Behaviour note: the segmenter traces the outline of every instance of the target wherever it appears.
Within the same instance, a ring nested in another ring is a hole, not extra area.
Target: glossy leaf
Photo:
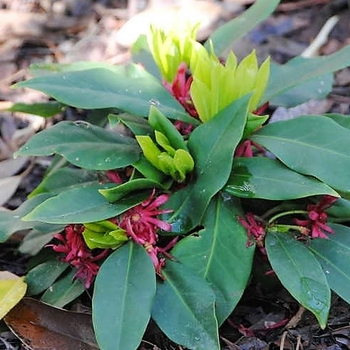
[[[25,280],[28,285],[28,295],[34,295],[38,294],[42,292],[52,285],[61,274],[66,270],[69,265],[68,263],[65,263],[58,260],[49,260],[36,266],[29,271],[26,276]]]
[[[48,192],[52,194],[56,194],[82,185],[87,186],[94,184],[98,184],[98,177],[96,172],[89,171],[84,169],[80,169],[64,167],[53,171],[44,177],[43,181],[30,193],[30,197],[32,197],[39,194]]]
[[[350,303],[350,291],[349,287],[350,279],[350,273],[349,269],[350,263],[350,228],[339,224],[330,224],[335,233],[328,235],[329,239],[313,239],[308,246],[320,263],[326,276],[328,282],[332,290],[348,303]]]
[[[15,84],[16,89],[26,87],[41,91],[51,96],[60,102],[74,107],[88,109],[97,109],[115,107],[131,114],[147,117],[150,105],[155,105],[165,114],[171,118],[196,123],[195,119],[188,116],[182,107],[159,82],[155,78],[145,71],[142,74],[139,70],[137,76],[127,76],[123,73],[117,72],[104,68],[95,68],[91,69],[72,71],[65,71],[49,75],[35,77],[29,80]]]
[[[157,290],[152,311],[152,317],[160,328],[169,338],[175,342],[193,350],[209,349],[212,350],[220,349],[218,336],[217,323],[214,310],[215,296],[208,283],[186,266],[172,261],[167,261],[166,267],[163,271],[165,279],[157,284]]]
[[[124,183],[112,188],[98,190],[109,202],[115,202],[124,197],[132,192],[138,191],[140,190],[158,188],[164,187],[159,183],[150,179],[141,178],[137,179],[134,179]]]
[[[287,64],[276,67],[271,72],[269,83],[262,100],[262,103],[272,100],[277,96],[283,94],[287,91],[297,86],[314,79],[347,67],[350,65],[350,46],[345,46],[344,48],[330,55],[314,58],[307,58],[298,57],[288,62]]]
[[[339,191],[350,192],[349,172],[350,166],[350,155],[348,151],[350,148],[350,130],[344,128],[329,118],[318,116],[302,116],[294,119],[269,124],[260,129],[256,134],[251,137],[252,140],[265,147],[290,168],[300,173],[313,176]]]
[[[224,189],[227,193],[243,198],[257,198],[273,200],[284,200],[300,198],[316,195],[327,195],[338,196],[337,192],[325,184],[312,177],[306,176],[296,172],[285,166],[277,160],[263,157],[253,157],[251,158],[235,158],[232,173]]]
[[[27,284],[22,280],[25,278],[21,278],[10,272],[6,271],[0,271],[0,320],[24,297],[27,288]]]
[[[328,74],[314,78],[311,80],[302,83],[276,96],[269,101],[271,106],[272,105],[280,107],[288,108],[296,106],[313,99],[320,100],[324,99],[332,90],[334,80],[332,72]],[[280,67],[276,65],[271,65],[271,76],[275,79],[279,79],[274,76],[276,69],[278,75]]]
[[[85,291],[85,287],[83,282],[77,279],[74,279],[74,276],[77,270],[72,270],[72,271],[51,285],[40,298],[41,301],[57,307],[63,307],[71,302],[80,296]]]
[[[155,293],[156,284],[154,267],[150,258],[143,247],[131,242],[123,246],[110,255],[100,268],[99,273],[96,279],[92,303],[93,311],[93,322],[97,340],[100,347],[105,350],[134,350],[138,347],[150,318],[151,312],[151,307]]]
[[[350,119],[348,115],[337,114],[335,113],[331,113],[329,114],[325,114],[325,116],[330,118],[336,122],[340,125],[348,129],[350,129]]]
[[[91,315],[84,313],[73,312],[52,307],[32,298],[24,298],[5,318],[5,322],[10,329],[26,346],[26,348],[34,350],[50,349],[81,350],[94,350],[98,349],[92,328]]]
[[[153,131],[153,130],[150,126],[145,118],[138,116],[131,115],[126,113],[121,113],[123,114],[116,114],[118,115],[110,114],[108,117],[110,123],[110,127],[113,129],[115,126],[116,128],[119,123],[123,123],[134,135],[152,135]]]
[[[245,35],[258,24],[268,18],[278,5],[281,0],[259,0],[246,11],[236,18],[226,23],[221,26],[211,34],[205,46],[210,50],[211,42],[217,56],[222,55],[232,44],[232,43]]]
[[[328,315],[330,307],[330,290],[325,276],[320,265],[314,256],[303,243],[298,241],[285,233],[280,233],[268,232],[266,239],[266,248],[269,261],[274,271],[284,286],[289,292],[298,302],[315,315],[320,325],[323,329],[326,327]]]
[[[226,194],[217,194],[211,202],[207,210],[203,219],[203,223],[204,229],[195,234],[182,239],[171,252],[171,253],[181,264],[194,271],[207,280],[212,287],[216,298],[216,314],[219,325],[229,316],[241,297],[249,279],[253,261],[254,247],[247,247],[247,237],[245,229],[237,222],[236,215],[242,215],[239,202]]]
[[[56,224],[62,224],[81,223],[98,221],[107,219],[118,215],[130,208],[142,202],[148,196],[140,193],[121,200],[116,204],[109,203],[98,191],[103,186],[91,186],[87,187],[76,188],[62,193],[45,201],[24,217],[23,220],[28,221],[39,221]]]
[[[186,188],[171,195],[169,200],[166,204],[167,207],[175,210],[167,220],[171,223],[173,232],[187,232],[199,223],[208,205],[211,198],[224,186],[228,179],[232,168],[233,158],[234,151],[242,136],[247,115],[247,108],[249,101],[249,96],[245,96],[222,110],[214,117],[209,121],[201,125],[194,130],[189,138],[188,145],[189,150],[194,159],[195,165],[195,181],[187,186]]]
[[[8,109],[8,111],[15,112],[19,112],[32,114],[44,117],[50,117],[63,112],[65,108],[65,105],[61,103],[54,101],[46,101],[48,102],[38,103],[27,104],[23,103],[16,103]]]
[[[35,135],[23,146],[16,152],[15,156],[24,155],[41,156],[45,155],[60,154],[68,161],[77,166],[88,169],[101,170],[105,170],[128,166],[138,160],[140,153],[140,149],[137,143],[134,139],[101,128],[84,121],[79,121],[73,122],[67,121],[63,121]]]

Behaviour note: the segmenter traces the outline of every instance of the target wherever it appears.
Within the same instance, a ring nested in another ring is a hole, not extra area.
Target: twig
[[[336,16],[332,16],[332,17],[328,19],[318,34],[312,42],[301,54],[302,57],[306,57],[307,58],[317,56],[319,50],[327,41],[330,33],[338,22],[340,17]]]
[[[305,308],[304,307],[300,305],[300,306],[297,312],[296,313],[290,320],[287,324],[285,328],[287,329],[292,328],[293,328],[298,324],[301,319],[304,312],[305,312]]]

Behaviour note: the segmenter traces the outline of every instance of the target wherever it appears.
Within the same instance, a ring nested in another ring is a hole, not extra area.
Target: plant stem
[[[307,214],[308,212],[304,210],[289,210],[291,211],[287,211],[277,214],[268,220],[268,224],[270,224],[279,218],[282,217],[290,215],[299,214]]]

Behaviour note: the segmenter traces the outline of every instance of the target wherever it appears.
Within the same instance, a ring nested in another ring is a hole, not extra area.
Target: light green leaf
[[[260,23],[270,16],[280,2],[280,0],[258,0],[246,11],[239,16],[221,26],[211,34],[205,46],[209,51],[210,47],[210,42],[212,42],[215,54],[219,56],[229,49],[228,48],[232,46],[232,43],[245,35]]]
[[[254,157],[250,158],[235,158],[232,173],[224,189],[227,193],[243,198],[257,198],[275,200],[284,200],[300,198],[316,195],[325,195],[340,196],[332,188],[312,177],[306,176],[296,172],[285,166],[279,161],[264,157]]]
[[[335,189],[344,192],[350,192],[349,170],[350,166],[350,130],[344,128],[329,118],[321,116],[302,116],[294,119],[269,124],[261,128],[256,134],[251,137],[251,140],[265,147],[291,169],[300,173],[313,176]]]
[[[322,267],[328,282],[332,290],[348,303],[350,303],[350,291],[349,287],[350,281],[350,272],[349,268],[350,264],[350,228],[339,224],[329,224],[335,233],[328,235],[329,239],[313,239],[308,246],[320,263]]]
[[[24,217],[23,220],[28,221],[40,221],[48,223],[64,224],[79,223],[93,222],[107,219],[118,215],[141,202],[148,196],[143,193],[137,194],[121,200],[116,204],[111,204],[97,191],[104,186],[90,186],[86,187],[76,188],[62,193],[45,201]]]
[[[222,110],[214,117],[209,121],[201,125],[194,130],[189,138],[188,145],[189,150],[194,159],[195,167],[195,181],[187,186],[186,188],[171,195],[165,206],[168,208],[175,210],[167,220],[171,223],[173,232],[187,232],[199,223],[208,205],[211,198],[225,185],[229,177],[232,167],[234,151],[242,136],[247,116],[247,106],[249,102],[249,96],[245,96],[231,104]]]
[[[23,146],[16,152],[15,156],[24,155],[40,156],[49,155],[56,153],[61,155],[70,162],[75,165],[86,169],[103,170],[113,169],[127,166],[137,161],[140,155],[140,149],[137,143],[133,138],[124,136],[93,125],[84,121],[69,122],[71,121],[63,121],[39,133],[34,136]]]
[[[139,345],[151,315],[151,308],[156,289],[155,271],[151,260],[144,248],[132,242],[130,242],[117,250],[111,255],[107,259],[102,265],[96,278],[92,304],[94,329],[99,346],[105,350],[135,350]]]
[[[203,223],[204,229],[195,234],[182,239],[171,252],[171,253],[181,264],[194,271],[207,280],[212,287],[216,298],[216,314],[219,325],[228,317],[240,299],[246,287],[250,274],[253,261],[254,247],[247,247],[247,237],[245,229],[237,222],[236,215],[242,215],[239,202],[226,194],[218,194],[211,202],[207,210],[203,219]]]
[[[215,297],[213,291],[205,280],[180,263],[176,263],[168,260],[166,267],[163,271],[165,280],[157,284],[157,290],[152,311],[152,317],[164,333],[172,340],[177,343],[194,350],[210,349],[211,350],[219,350],[218,327],[214,309]]]
[[[63,112],[65,109],[65,105],[61,103],[54,101],[46,101],[48,102],[38,103],[27,104],[25,103],[16,103],[8,109],[8,111],[15,112],[19,112],[32,114],[44,117],[50,117]]]
[[[303,243],[298,241],[285,233],[280,233],[268,232],[266,238],[266,248],[269,261],[274,271],[284,286],[289,292],[298,302],[315,315],[322,329],[326,327],[328,315],[330,307],[330,289],[328,285],[326,277],[318,261]]]

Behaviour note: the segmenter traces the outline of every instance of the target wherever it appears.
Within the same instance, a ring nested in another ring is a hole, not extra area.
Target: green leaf
[[[337,190],[345,192],[350,192],[349,170],[350,168],[350,155],[348,151],[350,148],[350,130],[344,128],[329,118],[321,116],[303,116],[293,119],[269,124],[261,128],[256,134],[251,137],[251,140],[265,147],[275,155],[286,165],[293,170],[308,175],[312,175]]]
[[[173,232],[187,232],[199,223],[208,205],[211,198],[225,185],[229,177],[232,167],[234,151],[242,136],[247,116],[247,108],[250,96],[245,96],[240,99],[235,101],[227,107],[222,110],[214,117],[209,121],[201,125],[194,130],[189,138],[188,145],[189,150],[194,159],[195,165],[195,181],[187,186],[186,188],[171,195],[165,207],[175,210],[167,220],[171,223]]]
[[[333,79],[333,74],[329,73],[328,74],[321,76],[305,82],[290,89],[286,91],[281,94],[276,96],[269,101],[271,105],[288,108],[296,106],[308,101],[312,99],[316,99],[320,100],[325,98],[332,90],[334,78]],[[279,69],[272,65],[271,70],[271,74],[274,78],[274,68],[278,73]]]
[[[325,184],[312,177],[306,176],[296,172],[285,166],[277,160],[263,157],[253,157],[251,158],[235,158],[233,170],[224,190],[232,195],[244,198],[257,198],[273,200],[284,200],[308,197],[315,195],[327,195],[338,196],[337,192]]]
[[[45,292],[40,299],[41,301],[49,304],[59,308],[63,307],[74,300],[82,294],[85,290],[84,284],[79,280],[73,278],[77,270],[72,270],[71,272],[50,286]]]
[[[75,165],[86,169],[103,170],[113,169],[127,166],[137,161],[140,154],[140,149],[137,143],[133,138],[124,136],[93,125],[84,121],[78,121],[74,122],[66,121],[62,121],[54,126],[35,135],[23,146],[15,153],[15,156],[22,155],[42,156],[56,153],[61,155],[70,162]]]
[[[135,350],[141,341],[151,314],[151,308],[156,289],[156,283],[154,267],[150,258],[143,247],[131,242],[116,250],[112,255],[110,255],[106,260],[101,267],[95,282],[92,304],[94,329],[99,346],[105,350]]]
[[[268,86],[262,99],[262,103],[272,100],[277,96],[283,94],[287,91],[297,86],[326,75],[327,73],[331,73],[349,66],[350,64],[350,46],[345,46],[344,48],[330,55],[314,58],[310,58],[306,59],[301,57],[294,58],[286,64],[274,68],[271,73]]]
[[[315,315],[322,329],[326,328],[328,314],[330,307],[330,289],[328,285],[326,277],[318,261],[303,243],[298,241],[287,234],[268,232],[266,238],[266,248],[269,260],[274,271],[284,286],[289,292],[298,302]]]
[[[40,221],[48,223],[64,224],[79,223],[93,222],[107,219],[118,215],[132,207],[140,203],[148,196],[143,193],[140,193],[121,200],[116,204],[109,203],[98,191],[103,186],[91,186],[72,189],[62,193],[45,201],[24,217],[23,220],[28,221]]]
[[[210,42],[212,42],[215,54],[219,57],[221,55],[231,47],[233,42],[244,36],[261,22],[268,18],[278,5],[281,0],[258,0],[246,11],[234,19],[221,26],[211,34],[205,45],[205,47],[209,50],[211,46]]]
[[[171,261],[167,261],[166,267],[163,271],[165,280],[157,284],[157,290],[152,311],[152,317],[164,333],[172,340],[177,343],[194,350],[210,349],[211,350],[220,349],[218,335],[217,322],[214,309],[215,297],[213,291],[205,280],[193,272],[187,266]]]
[[[156,107],[152,106],[150,110],[149,117],[149,123],[153,129],[158,131],[165,136],[169,141],[171,146],[176,149],[182,149],[187,150],[186,142],[184,141],[183,137],[175,127],[171,121],[165,117]]]
[[[150,126],[145,118],[138,116],[131,115],[126,113],[116,115],[112,114],[108,115],[110,126],[113,130],[113,127],[117,126],[120,122],[124,124],[134,135],[151,135],[153,134],[153,130]]]
[[[328,235],[329,239],[313,239],[308,246],[320,263],[326,276],[328,282],[332,290],[348,303],[350,303],[350,291],[349,287],[350,281],[350,273],[349,269],[350,263],[350,228],[339,224],[329,224],[335,233]]]
[[[54,101],[47,101],[49,102],[37,103],[28,104],[24,103],[16,103],[8,109],[8,111],[15,112],[19,112],[32,114],[44,117],[50,117],[63,112],[65,108],[65,105],[61,103]]]
[[[82,169],[70,168],[66,167],[64,168],[60,168],[49,173],[37,187],[30,193],[30,197],[32,197],[39,194],[49,192],[47,193],[56,194],[76,187],[83,186],[87,186],[95,184],[98,184],[98,177],[96,172],[88,171],[86,169]]]
[[[203,223],[204,229],[195,234],[182,239],[171,252],[171,253],[180,263],[188,268],[193,270],[208,281],[214,290],[216,300],[215,304],[216,308],[216,314],[219,325],[227,318],[237,304],[243,293],[247,284],[250,274],[253,261],[254,247],[247,247],[247,237],[245,229],[237,222],[236,215],[242,215],[239,202],[226,194],[218,194],[211,202],[207,210],[203,219]]]
[[[350,119],[348,115],[339,114],[333,113],[328,113],[330,114],[326,114],[323,116],[331,118],[333,120],[343,127],[349,129],[350,129]]]
[[[136,76],[128,76],[124,73],[118,72],[103,68],[96,68],[73,71],[65,71],[45,76],[39,76],[23,82],[18,83],[13,87],[20,88],[26,87],[41,91],[51,96],[60,102],[74,107],[88,109],[98,109],[111,107],[115,107],[128,113],[146,117],[151,105],[156,105],[158,109],[171,118],[180,120],[194,124],[199,122],[187,115],[183,108],[160,83],[151,75],[145,71],[140,73],[140,70]]]
[[[131,192],[133,192],[145,189],[160,188],[164,188],[161,184],[150,179],[138,178],[140,179],[134,179],[122,184],[112,188],[98,190],[109,202],[115,202],[124,197]]]
[[[336,218],[340,218],[345,221],[344,219],[348,219],[346,221],[350,221],[350,199],[339,198],[338,199],[331,207],[326,210],[327,214]]]
[[[68,263],[62,262],[58,260],[50,260],[36,266],[28,272],[25,278],[25,281],[28,285],[28,295],[36,295],[42,292],[52,285],[57,278],[66,270],[69,265]]]

